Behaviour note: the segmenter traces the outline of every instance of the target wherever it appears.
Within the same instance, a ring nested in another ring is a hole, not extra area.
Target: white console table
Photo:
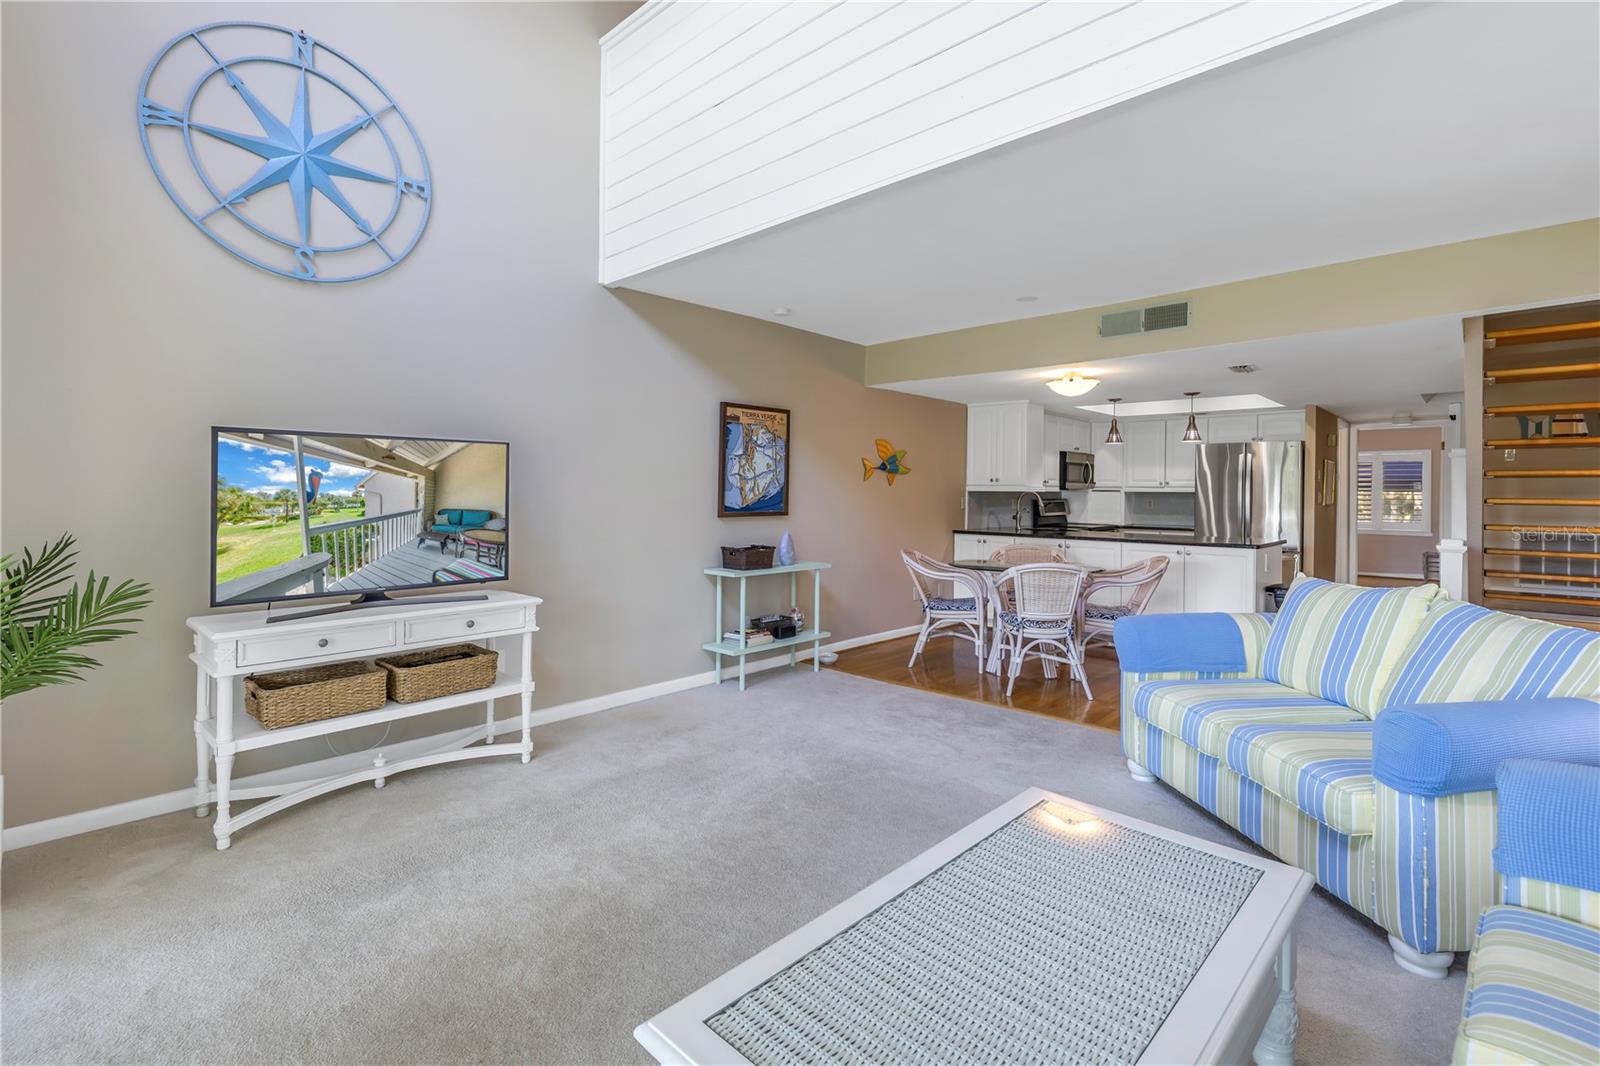
[[[531,759],[532,643],[539,597],[493,590],[481,601],[430,604],[426,596],[326,617],[268,622],[265,610],[198,616],[186,622],[195,635],[191,660],[198,668],[194,725],[196,757],[195,816],[206,817],[210,803],[217,805],[214,832],[218,850],[228,849],[233,832],[294,805],[335,790],[368,781],[381,789],[389,775],[420,767],[487,757],[519,755],[525,764]],[[471,641],[499,652],[497,680],[490,687],[408,704],[389,702],[375,710],[269,730],[242,710],[242,679],[249,674],[299,668]],[[479,703],[485,706],[484,726],[448,735],[446,744],[388,763],[381,746],[372,750],[370,764],[331,775],[326,774],[244,788],[232,787],[233,765],[237,754]],[[511,696],[521,697],[521,744],[495,744],[494,700]],[[235,816],[229,804],[246,799],[267,799]]]

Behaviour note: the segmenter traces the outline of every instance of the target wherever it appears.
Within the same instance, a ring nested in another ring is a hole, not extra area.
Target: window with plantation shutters
[[[1413,451],[1365,452],[1359,454],[1356,466],[1356,505],[1358,530],[1371,533],[1429,535],[1431,523],[1431,452],[1423,450]]]

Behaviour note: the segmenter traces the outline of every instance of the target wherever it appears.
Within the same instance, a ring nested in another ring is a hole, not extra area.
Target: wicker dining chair
[[[1101,571],[1090,575],[1079,601],[1078,622],[1076,630],[1081,654],[1095,640],[1111,643],[1115,624],[1119,618],[1143,613],[1166,571],[1170,560],[1164,556],[1153,556],[1134,565],[1113,571]],[[1091,602],[1095,595],[1114,589],[1131,589],[1123,603]]]
[[[1034,563],[1065,563],[1069,560],[1058,551],[1042,544],[1013,544],[1000,547],[994,551],[989,560],[1009,567],[1018,565]]]
[[[1037,563],[1013,566],[997,578],[996,586],[1009,600],[1009,605],[998,614],[1002,652],[1010,656],[1007,696],[1011,695],[1024,662],[1029,655],[1040,658],[1049,673],[1055,663],[1066,664],[1072,676],[1082,685],[1087,698],[1093,698],[1084,668],[1081,650],[1074,635],[1078,617],[1079,602],[1089,571],[1084,567],[1060,563]]]
[[[923,621],[908,666],[914,665],[931,636],[948,635],[972,642],[981,664],[987,651],[988,588],[986,580],[973,572],[949,566],[916,551],[906,550],[901,555],[922,605]],[[948,583],[954,587],[954,595],[943,595],[943,585]]]

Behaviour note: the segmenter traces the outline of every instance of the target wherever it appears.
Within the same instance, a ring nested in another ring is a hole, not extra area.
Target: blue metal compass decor
[[[233,21],[203,25],[171,39],[146,69],[138,93],[138,124],[147,159],[170,198],[201,231],[245,262],[284,277],[319,283],[361,280],[391,269],[415,247],[431,212],[432,190],[427,158],[413,127],[392,96],[353,60],[307,33],[266,23]]]

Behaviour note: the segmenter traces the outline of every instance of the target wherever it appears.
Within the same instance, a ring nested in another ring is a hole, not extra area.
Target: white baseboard
[[[192,785],[182,789],[0,830],[0,846],[7,851],[187,809],[194,806],[194,790]],[[534,726],[548,724],[711,684],[716,680],[714,669],[695,674],[570,702],[534,711],[531,716]],[[290,773],[297,777],[319,776],[323,767],[330,777],[350,756],[342,756],[285,770],[270,771],[235,779],[234,786],[241,790],[270,784]],[[914,634],[921,628],[915,625],[824,644],[822,651],[840,651]],[[787,656],[777,654],[747,664],[747,675],[787,665]],[[520,715],[497,720],[496,735],[521,730]],[[737,678],[737,668],[724,668],[724,679]],[[811,652],[809,648],[796,657],[801,660],[810,660]],[[418,739],[437,743],[439,736]]]

